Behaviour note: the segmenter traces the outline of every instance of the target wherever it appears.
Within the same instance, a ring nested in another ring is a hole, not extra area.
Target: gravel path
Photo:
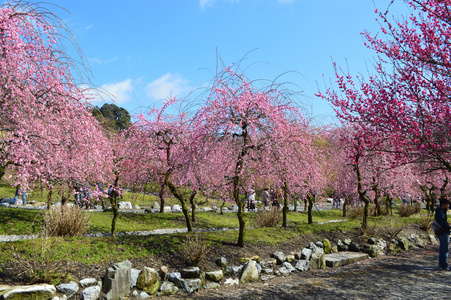
[[[375,259],[369,259],[355,264],[333,269],[329,268],[301,273],[297,273],[291,276],[283,278],[277,278],[265,284],[261,282],[247,285],[243,285],[239,288],[228,288],[222,287],[215,291],[202,291],[195,296],[187,297],[191,299],[314,299],[451,299],[451,272],[437,270],[438,252],[438,245],[434,245],[424,249],[417,249],[405,252],[392,256],[385,256]]]

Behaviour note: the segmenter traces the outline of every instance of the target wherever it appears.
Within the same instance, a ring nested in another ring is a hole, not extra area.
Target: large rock
[[[180,205],[176,205],[178,204],[174,205],[173,204],[172,209],[171,207],[172,212],[182,212],[182,207],[181,209]]]
[[[409,249],[409,242],[407,238],[399,238],[398,241],[398,246],[404,251],[410,250]]]
[[[98,286],[92,286],[83,290],[80,295],[80,299],[83,300],[95,300],[99,299],[101,288]],[[120,297],[116,298],[114,298],[115,299],[120,299]],[[109,299],[113,299],[113,298],[112,298]]]
[[[182,290],[187,293],[193,293],[198,291],[202,284],[201,279],[197,278],[199,279],[182,279],[181,283],[182,285]]]
[[[190,267],[192,268],[183,269],[181,270],[181,274],[182,278],[191,279],[199,278],[200,276],[200,268],[198,267]]]
[[[159,290],[160,286],[160,277],[156,269],[152,268],[144,267],[139,275],[137,279],[136,286],[140,289],[150,294],[154,294]]]
[[[39,285],[33,285],[21,286],[9,287],[2,291],[2,298],[0,299],[9,300],[29,299],[34,300],[46,300],[51,299],[55,296],[56,288],[52,285],[44,284]]]
[[[325,263],[328,267],[335,267],[342,266],[357,262],[368,258],[369,257],[367,253],[345,252],[337,252],[339,253],[335,253],[324,255],[324,259]]]
[[[286,258],[285,254],[281,251],[277,251],[272,254],[272,258],[273,257],[277,260],[277,264],[279,265],[283,264],[286,260]]]
[[[224,286],[228,286],[239,285],[239,279],[237,278],[227,278],[224,283]]]
[[[295,264],[295,269],[296,269],[301,272],[308,271],[310,267],[310,263],[309,260],[297,260]]]
[[[307,248],[303,248],[301,252],[301,257],[299,258],[306,260],[310,260],[311,257],[313,252],[312,249]]]
[[[365,247],[364,252],[368,253],[369,256],[375,258],[373,257],[378,257],[387,253],[387,245],[385,241],[386,240],[380,239],[376,242],[376,239],[373,244],[368,245]]]
[[[67,298],[69,298],[73,296],[78,292],[79,288],[78,284],[74,282],[68,282],[70,283],[65,283],[57,285],[56,288],[57,291],[67,296]]]
[[[86,278],[81,280],[80,279],[79,283],[82,288],[85,288],[90,286],[97,285],[97,279],[95,278]]]
[[[118,203],[118,208],[124,210],[129,210],[133,209],[133,207],[131,203],[132,202],[126,202],[122,201]]]
[[[257,280],[258,280],[258,270],[256,266],[256,262],[254,260],[250,260],[245,266],[241,275],[240,280],[241,283],[246,283],[253,282]]]
[[[317,245],[311,242],[309,246],[309,247],[312,251],[313,253],[324,254],[324,251],[322,243],[321,242],[321,246],[317,246]]]
[[[205,276],[206,280],[212,281],[215,282],[220,282],[224,276],[223,272],[222,270],[218,270],[216,271],[210,271],[205,273]]]
[[[220,284],[216,282],[209,282],[211,283],[204,284],[202,287],[205,289],[215,289],[220,287]]]
[[[159,271],[158,271],[160,278],[160,279],[163,283],[166,279],[167,277],[167,275],[169,272],[168,268],[165,266],[161,266]]]
[[[130,294],[131,282],[131,263],[127,260],[126,260],[111,267],[107,269],[104,279],[103,287],[106,300],[113,300],[121,298],[119,297],[124,297]]]
[[[133,268],[131,270],[131,286],[132,288],[136,286],[138,277],[141,272],[141,270]]]
[[[286,256],[286,262],[287,262],[291,263],[295,261],[295,256],[294,254],[290,254]]]
[[[227,259],[224,257],[220,257],[215,261],[217,262],[215,262],[217,266],[221,268],[223,272],[226,272],[227,266],[228,262],[227,264]]]
[[[174,283],[177,287],[181,288],[182,286],[183,279],[181,278],[181,274],[178,272],[175,272],[167,274],[167,280],[170,282]]]
[[[167,281],[163,282],[163,283],[160,288],[160,294],[163,296],[172,295],[176,294],[179,290],[179,289],[174,283]]]
[[[275,259],[271,259],[267,260],[263,260],[258,263],[260,264],[262,268],[274,268],[276,266],[277,262],[277,260]]]
[[[330,254],[332,251],[332,246],[329,240],[328,239],[324,239],[322,242],[325,255],[326,254]]]
[[[233,277],[236,276],[240,276],[242,271],[244,267],[243,265],[240,265],[238,266],[227,267],[226,270],[226,275],[229,276]]]
[[[349,249],[349,245],[346,244],[340,240],[338,240],[337,243],[337,250],[340,251],[348,251]]]
[[[151,207],[153,209],[159,211],[160,209],[160,204],[158,202],[154,202]]]
[[[324,254],[317,252],[313,252],[311,257],[309,261],[310,263],[310,269],[320,269],[325,267],[325,263]]]

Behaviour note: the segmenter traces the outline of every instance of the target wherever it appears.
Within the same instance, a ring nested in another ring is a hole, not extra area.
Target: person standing
[[[252,189],[251,188],[248,192],[248,207],[247,207],[249,211],[254,211],[255,209],[255,191]]]
[[[440,198],[440,205],[436,208],[435,213],[435,217],[434,215],[435,220],[441,227],[436,234],[438,239],[440,243],[439,250],[439,268],[443,270],[449,271],[450,267],[447,261],[449,252],[449,243],[450,231],[451,227],[447,220],[447,211],[449,210],[450,202],[447,198]]]
[[[264,206],[266,209],[269,205],[269,201],[270,197],[269,193],[267,189],[264,189],[262,192],[262,198],[264,205]]]

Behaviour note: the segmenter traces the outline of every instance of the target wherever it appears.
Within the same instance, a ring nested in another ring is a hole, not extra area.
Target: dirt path
[[[172,299],[188,298],[193,299],[301,299],[451,299],[451,272],[437,270],[438,248],[437,244],[424,249],[417,249],[405,252],[392,256],[386,256],[376,259],[370,259],[351,265],[334,269],[329,268],[301,273],[297,273],[289,277],[281,278],[276,278],[266,284],[261,282],[232,288],[222,287],[215,291],[202,291],[195,295],[188,296],[180,295]]]

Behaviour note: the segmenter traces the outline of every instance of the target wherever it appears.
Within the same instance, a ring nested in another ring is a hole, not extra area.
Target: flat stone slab
[[[346,265],[354,263],[363,260],[370,258],[368,257],[370,256],[366,253],[354,252],[338,252],[336,253],[328,254],[324,255],[326,266],[332,268]]]

